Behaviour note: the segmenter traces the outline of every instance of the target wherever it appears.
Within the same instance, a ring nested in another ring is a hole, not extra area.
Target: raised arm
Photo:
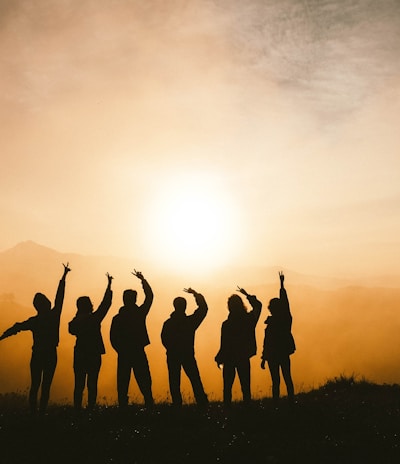
[[[153,300],[154,297],[153,292],[149,284],[141,272],[134,270],[135,271],[131,273],[141,280],[142,285],[145,296],[145,300],[144,302],[140,307],[145,313],[147,315],[151,307]]]
[[[194,312],[192,316],[195,323],[196,328],[199,326],[206,316],[208,311],[208,306],[205,299],[203,295],[191,288],[184,289],[185,293],[190,293],[194,296],[196,303],[198,307],[197,308]]]
[[[282,310],[283,310],[290,315],[290,309],[289,302],[286,290],[284,286],[284,280],[285,278],[283,272],[279,272],[280,284],[280,297]]]
[[[103,299],[98,308],[95,312],[94,314],[95,316],[98,320],[100,322],[103,320],[111,306],[112,300],[112,294],[111,285],[113,278],[109,273],[106,273],[107,278],[108,282]]]
[[[252,308],[251,314],[253,315],[255,322],[256,323],[257,323],[260,316],[262,307],[262,303],[259,301],[255,295],[250,295],[245,289],[238,286],[236,290],[244,295],[245,295]]]
[[[66,276],[71,269],[69,267],[69,263],[65,264],[63,262],[64,270],[64,271],[60,281],[58,287],[55,300],[55,304],[53,310],[61,314],[61,312],[63,304],[65,291],[65,286]]]

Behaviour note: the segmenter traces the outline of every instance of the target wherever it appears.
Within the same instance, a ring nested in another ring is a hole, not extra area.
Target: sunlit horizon
[[[32,296],[38,290],[52,298],[62,259],[68,258],[73,269],[67,288],[55,389],[61,395],[71,393],[73,337],[65,329],[76,310],[76,298],[85,294],[100,302],[108,271],[116,276],[113,305],[102,329],[107,344],[99,390],[115,393],[115,355],[107,338],[111,318],[119,309],[124,288],[142,289],[130,274],[133,269],[142,270],[154,287],[155,301],[148,322],[151,333],[149,356],[159,394],[165,398],[167,376],[164,351],[160,341],[160,327],[171,311],[172,299],[190,285],[205,293],[211,308],[195,343],[208,389],[218,396],[221,392],[221,374],[213,361],[228,298],[239,285],[259,294],[264,306],[257,333],[260,348],[269,298],[278,296],[277,270],[285,270],[294,319],[293,332],[299,348],[292,360],[296,389],[326,380],[325,376],[352,371],[384,381],[398,381],[399,353],[386,340],[396,340],[400,283],[400,131],[400,3],[392,0],[372,2],[277,0],[223,1],[183,0],[113,1],[38,0],[33,2],[0,2],[0,51],[2,56],[0,126],[2,145],[0,259],[0,298],[2,327],[32,315]],[[30,338],[25,333],[1,342],[0,352],[10,354],[22,377],[7,380],[6,354],[0,366],[4,384],[15,381],[12,388],[23,388],[29,375]],[[254,358],[255,388],[268,395],[270,384]],[[9,251],[16,247],[21,253],[21,261]],[[384,345],[385,355],[378,356],[376,347]],[[323,348],[314,353],[318,341]]]

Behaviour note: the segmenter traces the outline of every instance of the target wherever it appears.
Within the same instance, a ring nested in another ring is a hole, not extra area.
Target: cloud
[[[195,1],[61,0],[1,2],[0,52],[3,58],[0,128],[5,156],[1,177],[3,195],[0,204],[4,217],[4,237],[12,237],[11,224],[18,225],[18,239],[32,238],[59,248],[99,248],[121,243],[117,253],[136,238],[127,225],[127,218],[134,225],[160,179],[182,169],[196,171],[200,167],[220,174],[244,214],[247,230],[242,242],[260,244],[274,250],[277,257],[287,252],[286,231],[305,231],[289,251],[307,255],[307,237],[314,235],[316,244],[331,236],[331,222],[346,229],[341,221],[347,206],[354,211],[362,202],[375,208],[375,200],[398,197],[398,128],[400,4],[395,0],[348,2],[344,0]],[[256,247],[243,259],[265,259]],[[354,229],[363,229],[366,221],[354,214]],[[125,236],[112,239],[112,229]],[[399,226],[389,221],[394,232]],[[316,225],[311,234],[309,223]],[[382,229],[389,223],[382,219]]]

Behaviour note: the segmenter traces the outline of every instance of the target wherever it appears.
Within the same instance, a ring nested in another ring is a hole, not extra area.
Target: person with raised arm
[[[96,311],[93,311],[93,305],[91,299],[87,296],[82,296],[77,299],[77,312],[74,318],[69,322],[69,333],[76,336],[76,341],[74,349],[74,360],[73,364],[74,374],[74,407],[77,411],[81,411],[83,393],[86,383],[88,391],[88,410],[92,410],[95,406],[97,398],[97,394],[98,378],[102,361],[102,356],[105,352],[105,349],[101,332],[101,324],[110,309],[112,301],[112,294],[111,285],[113,277],[108,272],[107,275],[108,282],[103,299]]]
[[[31,385],[29,395],[29,402],[31,413],[35,415],[37,412],[37,400],[39,388],[41,387],[41,392],[39,408],[39,412],[42,416],[46,411],[49,399],[51,386],[57,363],[57,348],[59,341],[59,333],[60,319],[64,300],[66,276],[70,271],[69,264],[63,264],[64,270],[63,274],[59,283],[53,309],[50,300],[42,293],[36,293],[33,300],[33,305],[38,314],[30,318],[25,321],[17,323],[8,329],[1,335],[0,340],[17,334],[17,332],[31,330],[33,337],[32,355],[30,363],[31,381]]]
[[[110,331],[110,336],[111,344],[118,354],[117,369],[117,381],[118,401],[120,408],[126,408],[128,405],[128,394],[130,378],[132,369],[140,390],[143,395],[146,407],[151,409],[154,403],[152,392],[152,381],[147,356],[144,348],[150,343],[146,325],[146,319],[151,307],[153,300],[153,292],[149,284],[141,272],[135,270],[131,273],[140,280],[145,294],[145,299],[141,306],[137,304],[137,291],[128,289],[123,292],[123,301],[124,305],[120,308],[119,313],[113,318]]]
[[[280,297],[271,299],[268,308],[271,314],[265,321],[266,325],[261,364],[261,368],[265,370],[265,362],[267,361],[269,368],[272,381],[272,393],[274,402],[277,403],[280,396],[280,370],[281,370],[287,389],[288,398],[291,403],[294,399],[294,388],[291,373],[291,368],[290,355],[294,353],[296,348],[293,336],[291,332],[292,322],[292,317],[286,290],[284,286],[284,274],[279,271],[280,287]]]
[[[215,360],[219,368],[223,365],[223,400],[226,407],[230,407],[232,400],[232,386],[237,372],[242,392],[244,403],[250,403],[251,397],[250,366],[250,358],[255,355],[257,350],[256,343],[255,329],[261,313],[262,303],[253,295],[248,294],[246,290],[240,287],[236,287],[238,292],[245,295],[253,310],[248,312],[240,295],[234,294],[228,298],[228,308],[229,314],[227,319],[222,323],[221,334],[220,348],[215,358]]]
[[[172,401],[174,407],[179,408],[182,406],[182,397],[180,388],[181,380],[181,370],[183,369],[191,383],[197,405],[202,408],[206,407],[208,403],[208,399],[204,390],[195,356],[194,344],[196,331],[206,316],[208,311],[208,307],[204,296],[191,288],[186,288],[185,292],[193,295],[197,305],[197,309],[190,315],[186,315],[187,300],[182,297],[176,297],[173,302],[174,310],[171,314],[169,319],[164,322],[161,334],[161,339],[163,344],[166,349],[169,378],[169,384]]]

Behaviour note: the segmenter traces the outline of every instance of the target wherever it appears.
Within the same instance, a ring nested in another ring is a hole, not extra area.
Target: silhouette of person
[[[73,365],[75,382],[74,387],[74,408],[79,411],[82,406],[82,397],[86,382],[88,391],[88,409],[92,411],[96,403],[98,378],[102,360],[102,356],[105,352],[101,331],[101,323],[109,310],[112,300],[112,294],[111,285],[113,277],[107,273],[108,282],[103,299],[97,310],[93,312],[93,304],[88,296],[82,296],[77,299],[77,312],[74,318],[69,322],[69,333],[76,336],[76,343],[74,349],[74,361]]]
[[[266,327],[263,348],[261,368],[265,370],[265,362],[267,360],[271,376],[273,400],[277,402],[280,396],[280,370],[281,370],[287,389],[288,399],[293,402],[294,396],[294,389],[291,374],[291,370],[290,355],[294,353],[296,349],[294,339],[291,332],[292,320],[289,303],[286,291],[284,287],[284,275],[281,271],[279,274],[280,282],[280,298],[274,298],[270,300],[268,308],[271,314],[265,321]]]
[[[198,367],[195,357],[194,345],[195,333],[198,328],[206,316],[208,309],[204,296],[191,288],[184,289],[185,292],[193,294],[198,308],[189,316],[185,313],[187,305],[186,299],[182,297],[175,298],[173,302],[174,310],[171,314],[169,319],[164,322],[161,334],[162,343],[166,349],[169,378],[169,384],[173,405],[179,408],[182,406],[182,397],[180,389],[181,377],[181,369],[183,369],[191,383],[196,402],[201,407],[205,407],[208,403],[207,395],[205,394]]]
[[[140,279],[145,295],[145,299],[142,305],[137,305],[137,291],[130,289],[125,290],[123,294],[123,300],[124,306],[121,307],[118,314],[113,318],[110,333],[111,344],[118,354],[117,369],[117,381],[118,401],[121,408],[127,407],[128,403],[128,393],[131,371],[132,369],[140,390],[143,395],[146,407],[151,408],[154,402],[152,392],[152,383],[147,356],[146,355],[145,348],[150,342],[146,326],[146,319],[153,301],[153,293],[151,287],[141,272],[135,271],[131,273]]]
[[[0,340],[16,334],[21,331],[31,330],[33,337],[32,355],[30,363],[31,381],[31,385],[29,395],[29,403],[32,414],[37,414],[37,399],[40,386],[41,390],[39,409],[41,415],[45,413],[49,399],[51,385],[56,367],[57,361],[57,348],[59,341],[59,329],[61,313],[64,299],[66,274],[70,271],[69,264],[63,264],[64,271],[57,290],[54,307],[52,309],[50,300],[43,293],[36,293],[33,300],[34,307],[38,314],[30,318],[25,321],[17,323],[3,333]]]
[[[251,399],[250,376],[250,358],[256,354],[256,343],[255,328],[260,316],[262,305],[260,301],[254,295],[250,295],[242,288],[238,287],[238,291],[247,297],[247,299],[253,309],[248,313],[241,297],[235,294],[231,295],[228,299],[228,306],[229,314],[227,319],[222,323],[220,348],[215,358],[218,367],[223,366],[223,399],[225,406],[230,406],[232,401],[232,386],[237,372],[239,378],[244,402],[249,403]]]

